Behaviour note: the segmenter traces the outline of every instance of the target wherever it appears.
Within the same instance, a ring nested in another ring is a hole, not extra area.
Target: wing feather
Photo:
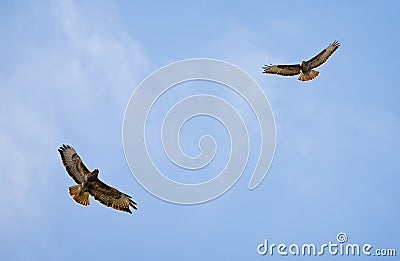
[[[293,65],[265,65],[265,67],[261,67],[264,69],[263,73],[276,74],[286,76],[292,76],[296,75],[300,73],[300,64],[297,64]]]
[[[318,54],[308,61],[310,68],[315,68],[321,65],[325,62],[327,61],[327,60],[340,45],[341,44],[337,41],[335,41],[328,46],[328,47],[323,50]]]
[[[109,186],[97,178],[96,181],[90,182],[89,189],[89,193],[98,201],[104,205],[120,211],[128,212],[132,214],[130,207],[136,210],[137,209],[136,204],[129,195],[125,194],[114,188]]]
[[[65,166],[67,173],[73,178],[76,183],[80,184],[85,181],[85,175],[91,174],[90,173],[90,172],[83,163],[81,159],[72,146],[63,144],[58,150],[61,156],[62,161],[64,166]]]

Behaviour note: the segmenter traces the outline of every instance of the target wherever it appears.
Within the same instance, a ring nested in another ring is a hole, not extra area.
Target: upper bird
[[[265,65],[263,73],[276,74],[286,76],[292,76],[300,74],[298,78],[299,81],[308,81],[313,79],[318,76],[319,72],[313,69],[323,64],[333,53],[340,45],[339,41],[335,41],[332,43],[313,58],[307,61],[303,61],[299,64],[289,65]]]
[[[98,179],[99,170],[97,169],[93,170],[92,172],[88,170],[72,146],[63,144],[58,150],[61,156],[62,162],[65,167],[67,172],[74,180],[79,185],[76,185],[69,187],[69,194],[76,202],[84,206],[89,205],[89,194],[105,206],[114,208],[114,209],[131,213],[130,207],[136,210],[137,209],[136,204],[129,195],[123,193],[114,188],[109,186]]]

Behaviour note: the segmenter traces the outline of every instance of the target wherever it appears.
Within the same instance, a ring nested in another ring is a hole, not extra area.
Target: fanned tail
[[[306,73],[304,73],[302,72],[298,78],[299,81],[308,81],[313,79],[319,75],[319,72],[315,70],[312,70]]]
[[[79,185],[76,185],[69,187],[69,193],[72,198],[73,198],[75,202],[84,206],[88,206],[90,204],[89,199],[89,193],[87,192],[82,191],[82,185],[78,184]]]

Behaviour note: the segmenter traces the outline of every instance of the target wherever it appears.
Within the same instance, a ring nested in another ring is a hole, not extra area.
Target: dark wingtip
[[[65,144],[61,144],[63,145],[59,147],[58,150],[58,151],[61,155],[63,152],[66,148],[65,149]]]
[[[129,205],[136,210],[137,210],[137,203],[130,199],[129,200]]]
[[[336,40],[329,45],[333,46],[338,47],[340,46],[340,42]]]
[[[61,152],[67,149],[69,149],[73,147],[67,144],[61,144],[63,145],[59,147],[58,151]]]

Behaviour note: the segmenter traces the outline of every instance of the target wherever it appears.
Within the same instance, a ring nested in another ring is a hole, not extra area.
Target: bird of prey
[[[340,45],[339,41],[335,41],[332,43],[313,58],[307,61],[303,61],[299,64],[287,65],[265,65],[263,73],[276,74],[286,76],[292,76],[300,74],[298,78],[299,81],[308,81],[313,79],[318,76],[319,72],[313,69],[323,64],[333,53]]]
[[[73,186],[69,187],[69,193],[75,202],[84,206],[89,205],[89,195],[104,205],[120,211],[128,212],[132,214],[130,207],[136,210],[137,209],[136,204],[129,195],[125,194],[114,188],[109,186],[98,179],[99,170],[95,168],[92,172],[88,170],[75,150],[72,146],[63,144],[58,150],[61,156],[62,162],[65,167],[67,172],[77,184]]]

